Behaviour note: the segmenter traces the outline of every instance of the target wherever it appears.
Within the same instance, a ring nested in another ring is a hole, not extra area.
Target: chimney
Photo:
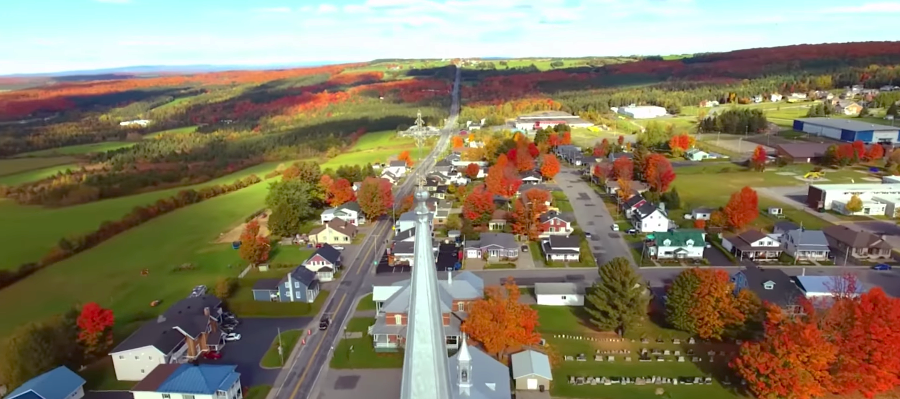
[[[447,282],[448,280],[448,285],[452,285],[452,270],[450,270],[448,269],[447,273],[448,277]]]
[[[205,307],[203,311],[204,314],[207,318],[211,316],[210,312],[210,308],[209,307]]]

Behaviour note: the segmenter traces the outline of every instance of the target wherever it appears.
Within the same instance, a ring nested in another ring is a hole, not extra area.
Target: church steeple
[[[416,228],[414,243],[414,260],[410,286],[410,300],[401,389],[401,399],[452,399],[446,344],[433,248],[430,213],[426,203],[429,193],[420,185],[415,195]]]
[[[466,336],[461,336],[462,343],[457,355],[458,371],[458,381],[459,391],[461,395],[466,396],[470,395],[470,389],[472,386],[472,359],[468,349]]]

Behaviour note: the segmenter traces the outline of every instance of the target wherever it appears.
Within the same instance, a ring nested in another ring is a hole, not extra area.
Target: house
[[[620,206],[626,218],[630,219],[633,213],[639,206],[646,202],[642,195],[636,194],[629,197],[625,200],[620,202]]]
[[[316,272],[308,269],[304,266],[300,265],[280,279],[261,279],[256,282],[252,288],[252,293],[254,300],[259,301],[284,302],[294,302],[313,303],[318,295],[320,290]]]
[[[630,180],[627,184],[631,190],[638,193],[642,193],[648,190],[649,186],[645,183],[640,181],[634,180]],[[606,187],[606,193],[612,195],[616,195],[620,189],[620,185],[618,181],[608,180],[605,185]]]
[[[576,236],[559,236],[553,235],[541,241],[541,247],[547,261],[580,262],[580,251],[581,243],[580,237]]]
[[[466,258],[471,259],[482,258],[489,261],[500,260],[514,260],[518,258],[519,247],[512,234],[504,233],[482,233],[479,240],[465,241]]]
[[[394,243],[406,242],[410,242],[410,243],[414,242],[416,229],[415,227],[408,229],[395,234],[393,238]]]
[[[376,306],[375,324],[371,327],[369,332],[373,339],[373,343],[376,351],[394,351],[403,346],[407,332],[407,324],[409,319],[410,293],[410,280],[403,280],[388,286],[374,286],[372,299]],[[451,272],[447,272],[446,278],[439,280],[438,295],[440,300],[447,350],[458,350],[461,336],[460,327],[462,322],[466,317],[469,304],[484,297],[484,280],[470,272],[464,272],[458,273],[454,276]]]
[[[503,231],[505,228],[509,219],[509,213],[506,211],[498,209],[493,212],[491,219],[488,224],[489,231]]]
[[[64,366],[60,366],[35,377],[29,380],[8,394],[3,398],[10,399],[80,399],[85,396],[83,387],[86,381],[76,373]]]
[[[123,121],[118,125],[125,127],[146,127],[150,124],[151,120],[132,120],[130,121]]]
[[[709,153],[698,149],[690,149],[685,152],[684,156],[687,160],[694,161],[702,161],[711,158]]]
[[[763,269],[756,266],[748,266],[737,272],[730,279],[735,285],[734,296],[744,289],[748,289],[755,293],[760,300],[764,303],[768,302],[779,307],[788,315],[802,314],[802,309],[799,301],[804,295],[783,270],[774,268]]]
[[[705,235],[701,230],[695,229],[686,229],[655,233],[653,238],[648,247],[648,251],[651,257],[658,259],[702,259],[704,256],[704,251],[706,246]]]
[[[620,158],[628,158],[633,160],[634,158],[634,154],[630,152],[610,152],[607,157],[610,162],[614,162],[616,160]]]
[[[557,211],[549,211],[539,215],[539,220],[541,232],[540,237],[545,238],[554,235],[558,235],[567,236],[573,232],[572,221],[571,221],[564,217]]]
[[[834,112],[837,113],[850,116],[854,116],[859,115],[863,108],[861,105],[854,101],[850,100],[839,100],[835,106]]]
[[[435,189],[431,194],[434,198],[439,199],[446,199],[447,194],[448,196],[449,189],[448,185],[438,185]]]
[[[512,375],[514,382],[515,390],[532,390],[549,391],[550,383],[553,379],[551,369],[549,357],[545,354],[532,350],[527,350],[511,355]]]
[[[783,252],[784,248],[778,240],[758,230],[748,230],[744,232],[736,235],[725,235],[722,239],[722,247],[736,256],[741,260],[745,258],[755,261],[777,260]]]
[[[357,201],[355,201],[345,203],[334,208],[328,209],[323,212],[320,217],[322,224],[325,224],[334,219],[338,219],[343,220],[357,226],[365,224],[366,220]]]
[[[534,290],[537,304],[551,306],[584,306],[584,297],[585,293],[583,287],[575,283],[566,282],[560,283],[534,283]]]
[[[774,93],[770,95],[770,101],[773,102],[777,102],[782,101],[783,97],[781,94],[777,93]]]
[[[846,257],[852,257],[856,259],[868,259],[891,258],[892,246],[886,242],[883,236],[877,236],[867,232],[855,231],[845,226],[837,225],[825,227],[822,231],[825,235],[832,250],[842,253]]]
[[[224,334],[219,327],[222,312],[220,299],[212,295],[200,295],[180,300],[174,304],[161,315],[145,323],[136,331],[114,348],[109,354],[112,359],[117,379],[121,381],[141,381],[159,365],[177,362],[186,362],[194,360],[206,352],[219,350],[225,346]]]
[[[394,265],[400,264],[404,264],[412,267],[414,263],[414,239],[411,240],[399,242],[395,242],[392,246],[390,254],[393,256]],[[411,229],[412,234],[414,235],[415,229]]]
[[[432,226],[442,226],[446,224],[448,219],[450,215],[451,209],[439,209],[434,212],[434,216],[432,222]]]
[[[523,184],[538,184],[544,182],[541,174],[537,172],[533,171],[526,171],[519,174]]]
[[[384,171],[392,174],[398,177],[406,176],[408,169],[406,161],[402,160],[395,160],[389,162]]]
[[[341,252],[329,244],[325,244],[319,248],[307,259],[302,264],[302,266],[315,273],[318,280],[322,282],[327,282],[333,280],[336,272],[340,270],[342,266],[342,259]]]
[[[774,146],[778,157],[792,163],[821,163],[828,149],[833,144],[827,143],[792,143],[788,144],[782,144]]]
[[[556,156],[567,162],[576,166],[580,166],[583,160],[582,157],[582,152],[580,148],[573,145],[558,145],[554,151],[556,154]]]
[[[763,98],[762,95],[756,95],[751,98],[751,101],[754,103],[759,103],[763,102]]]
[[[829,245],[826,236],[822,231],[799,228],[794,230],[789,231],[785,234],[781,235],[781,241],[785,248],[784,252],[797,260],[825,261],[829,259],[830,255]]]
[[[395,234],[414,228],[416,223],[417,216],[415,210],[410,210],[400,215],[400,216],[396,221],[394,227]],[[433,222],[434,218],[434,214],[430,214],[430,218]]]
[[[791,231],[799,229],[800,227],[792,222],[786,221],[779,221],[774,224],[773,229],[773,234],[775,235],[782,236],[786,234]]]
[[[710,220],[712,214],[715,210],[711,208],[704,207],[700,207],[692,210],[690,214],[690,219],[695,220]]]
[[[143,380],[131,389],[134,399],[170,399],[174,397],[184,399],[243,399],[243,394],[241,381],[235,365],[205,364],[189,364],[167,364],[159,366]]]
[[[700,108],[701,107],[716,107],[720,105],[718,101],[712,100],[704,100],[699,103]]]
[[[386,169],[383,169],[380,178],[384,179],[388,181],[393,185],[396,185],[400,180],[400,176],[398,176],[392,172]]]
[[[509,384],[510,370],[506,365],[476,347],[468,345],[467,339],[463,338],[460,350],[448,359],[448,372],[450,376],[450,397],[458,399],[508,399],[513,397]]]
[[[342,244],[350,244],[357,235],[358,228],[350,222],[338,218],[334,218],[325,224],[317,227],[311,230],[308,237],[312,244],[331,244],[335,245]]]
[[[668,231],[671,223],[664,211],[658,206],[653,204],[648,201],[644,201],[639,206],[635,207],[631,213],[631,223],[638,231],[643,233],[660,232]]]

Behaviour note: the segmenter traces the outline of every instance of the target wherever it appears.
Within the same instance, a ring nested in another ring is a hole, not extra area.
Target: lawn
[[[26,171],[10,175],[0,177],[0,185],[15,186],[44,179],[55,175],[60,172],[64,172],[69,169],[77,169],[79,168],[78,164],[67,164],[54,166]]]
[[[136,381],[119,381],[116,377],[112,360],[109,356],[105,356],[92,364],[88,365],[85,369],[77,372],[86,380],[85,390],[129,390],[136,385]]]
[[[412,146],[415,144],[415,140],[410,137],[398,137],[397,132],[392,130],[393,131],[384,131],[367,133],[361,136],[356,143],[352,146],[351,151],[363,151],[387,148],[396,148],[402,146]]]
[[[573,212],[574,210],[569,200],[563,192],[559,191],[554,191],[551,193],[553,201],[553,206],[558,207],[560,212]]]
[[[315,248],[309,248],[305,246],[283,246],[275,244],[270,253],[269,264],[293,264],[298,265],[306,260],[315,252]]]
[[[135,142],[128,142],[110,141],[108,142],[103,142],[54,148],[24,153],[16,155],[16,158],[29,157],[45,157],[63,155],[78,155],[82,154],[106,152],[135,145]]]
[[[261,360],[260,365],[264,368],[280,368],[283,366],[282,359],[282,353],[285,359],[289,358],[292,351],[300,339],[304,332],[303,330],[290,330],[288,331],[283,331],[274,339],[269,348]],[[280,355],[278,349],[280,345],[283,349]]]
[[[692,377],[719,376],[728,368],[724,357],[713,363],[708,362],[707,351],[711,350],[732,352],[735,348],[731,345],[717,344],[707,344],[687,345],[687,335],[681,332],[662,328],[647,320],[638,328],[626,332],[624,342],[608,342],[608,338],[615,338],[615,334],[598,332],[590,325],[583,308],[577,307],[533,306],[539,313],[539,330],[550,346],[556,364],[553,368],[554,381],[551,386],[551,395],[555,397],[580,398],[652,398],[656,388],[661,387],[667,391],[665,397],[683,399],[702,397],[709,399],[731,399],[740,397],[716,382],[711,385],[648,385],[644,386],[628,385],[603,386],[599,385],[573,385],[568,383],[569,376],[598,377],[645,377],[650,376],[673,377]],[[701,363],[693,363],[688,355],[684,363],[674,361],[674,356],[669,357],[673,361],[659,362],[638,362],[638,356],[641,348],[687,352],[690,348],[705,360]],[[597,350],[604,351],[630,350],[633,361],[626,363],[624,354],[611,354],[617,358],[614,362],[593,360]],[[583,353],[588,359],[583,362],[562,360],[566,356],[576,356]],[[595,341],[558,338],[559,334],[595,338]],[[649,338],[650,344],[640,344],[641,337]],[[680,339],[682,343],[677,345],[672,342],[674,338]],[[656,343],[657,338],[661,338],[664,342]]]
[[[299,317],[316,315],[328,298],[329,292],[325,290],[321,290],[313,303],[256,301],[252,296],[252,287],[259,279],[281,278],[289,272],[291,268],[283,268],[279,269],[272,269],[266,272],[251,271],[245,277],[238,280],[238,287],[230,298],[226,300],[228,309],[238,316],[245,317]]]
[[[0,176],[8,176],[17,174],[28,171],[48,168],[53,166],[66,165],[76,162],[76,159],[70,156],[60,156],[56,157],[30,158],[18,158],[0,159]]]
[[[374,324],[374,318],[368,317],[359,317],[349,320],[345,332],[358,332],[364,335],[360,338],[349,339],[345,338],[340,341],[335,349],[330,365],[334,369],[368,369],[401,368],[403,364],[403,352],[375,353],[372,338],[366,334],[369,326]]]
[[[357,306],[356,311],[372,311],[376,310],[376,305],[373,299],[372,294],[368,294],[360,300]]]
[[[161,136],[170,135],[177,135],[195,132],[198,126],[188,126],[186,127],[176,128],[158,132],[153,133],[143,136],[144,139],[149,139],[156,138]]]
[[[258,385],[249,388],[248,390],[244,392],[243,399],[265,399],[272,388],[272,386],[268,385]]]

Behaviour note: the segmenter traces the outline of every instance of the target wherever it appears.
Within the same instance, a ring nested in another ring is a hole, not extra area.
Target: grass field
[[[358,311],[372,311],[376,310],[376,306],[371,293],[360,299],[356,309]]]
[[[376,353],[373,347],[372,340],[366,333],[369,326],[374,324],[374,318],[368,317],[357,317],[349,320],[346,328],[346,332],[359,332],[363,334],[362,338],[348,339],[341,339],[334,350],[334,354],[329,365],[333,369],[368,369],[401,368],[403,364],[403,352],[383,353]]]
[[[415,140],[410,137],[398,137],[396,131],[381,131],[368,133],[360,137],[358,141],[352,147],[354,151],[364,151],[388,148],[395,148],[403,146],[411,146],[415,145]]]
[[[300,339],[303,333],[303,330],[291,330],[289,331],[283,331],[273,341],[271,345],[261,360],[260,365],[265,368],[279,368],[283,366],[282,361],[282,354],[286,360],[290,357],[291,352]],[[278,351],[279,344],[282,348],[282,353],[280,355]]]
[[[44,157],[62,155],[78,155],[83,154],[104,152],[132,146],[137,143],[131,142],[121,142],[112,141],[106,142],[69,146],[43,150],[24,153],[16,155],[17,158],[28,157]]]
[[[161,136],[170,135],[175,135],[189,133],[194,132],[198,126],[189,126],[187,127],[177,128],[153,133],[143,136],[144,139],[149,139],[156,138]]]
[[[35,170],[48,168],[54,166],[73,164],[77,160],[70,156],[59,156],[57,157],[35,158],[22,158],[0,159],[0,176],[9,176],[24,172]]]
[[[27,171],[0,177],[0,185],[15,186],[30,182],[41,180],[55,175],[60,172],[64,172],[69,169],[78,169],[78,164],[65,164]]]
[[[272,386],[268,385],[260,385],[254,386],[249,388],[243,395],[244,399],[265,399],[272,388]]]

